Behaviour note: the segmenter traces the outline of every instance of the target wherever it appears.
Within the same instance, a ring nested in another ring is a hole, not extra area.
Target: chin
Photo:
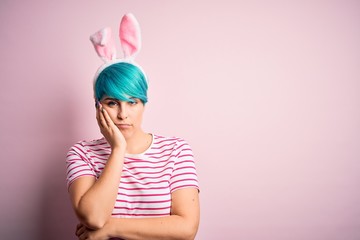
[[[133,131],[125,130],[120,130],[123,135],[125,139],[127,139],[133,136]]]

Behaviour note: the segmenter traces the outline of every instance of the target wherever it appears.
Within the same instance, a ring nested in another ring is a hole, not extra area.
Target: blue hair
[[[123,101],[131,102],[134,101],[130,98],[137,98],[141,100],[144,105],[148,100],[147,95],[148,85],[144,74],[140,68],[132,64],[124,62],[120,62],[111,65],[105,68],[99,75],[96,80],[94,88],[95,98],[99,101],[105,96],[117,99]]]

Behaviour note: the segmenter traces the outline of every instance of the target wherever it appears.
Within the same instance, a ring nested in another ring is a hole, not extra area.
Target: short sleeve
[[[72,183],[78,178],[84,176],[92,176],[96,177],[96,175],[94,169],[91,164],[89,159],[86,154],[86,150],[79,142],[72,147],[70,149],[66,157],[67,177],[67,187],[69,188]]]
[[[174,167],[172,175],[170,179],[170,191],[171,193],[178,189],[189,188],[195,188],[199,190],[199,186],[197,174],[195,165],[194,156],[192,150],[190,146],[187,142],[183,140],[179,140],[176,147],[176,153]]]

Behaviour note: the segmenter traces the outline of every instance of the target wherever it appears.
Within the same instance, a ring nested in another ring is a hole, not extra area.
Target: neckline
[[[144,152],[133,154],[129,153],[125,153],[125,157],[133,157],[146,154],[152,147],[154,143],[154,134],[150,133],[149,133],[151,136],[151,143],[148,148],[143,151]]]

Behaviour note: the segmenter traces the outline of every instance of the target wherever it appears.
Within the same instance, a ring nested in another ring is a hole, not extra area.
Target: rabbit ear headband
[[[134,65],[138,67],[143,73],[146,79],[145,74],[141,67],[134,62],[134,58],[141,48],[141,37],[139,24],[133,14],[129,13],[123,16],[120,24],[119,33],[120,41],[124,56],[123,58],[116,58],[116,50],[115,43],[112,37],[112,31],[110,27],[107,27],[102,29],[90,36],[90,39],[93,44],[98,56],[105,62],[96,72],[94,80],[94,85],[97,78],[102,71],[109,66],[116,63],[122,62],[126,62]]]

